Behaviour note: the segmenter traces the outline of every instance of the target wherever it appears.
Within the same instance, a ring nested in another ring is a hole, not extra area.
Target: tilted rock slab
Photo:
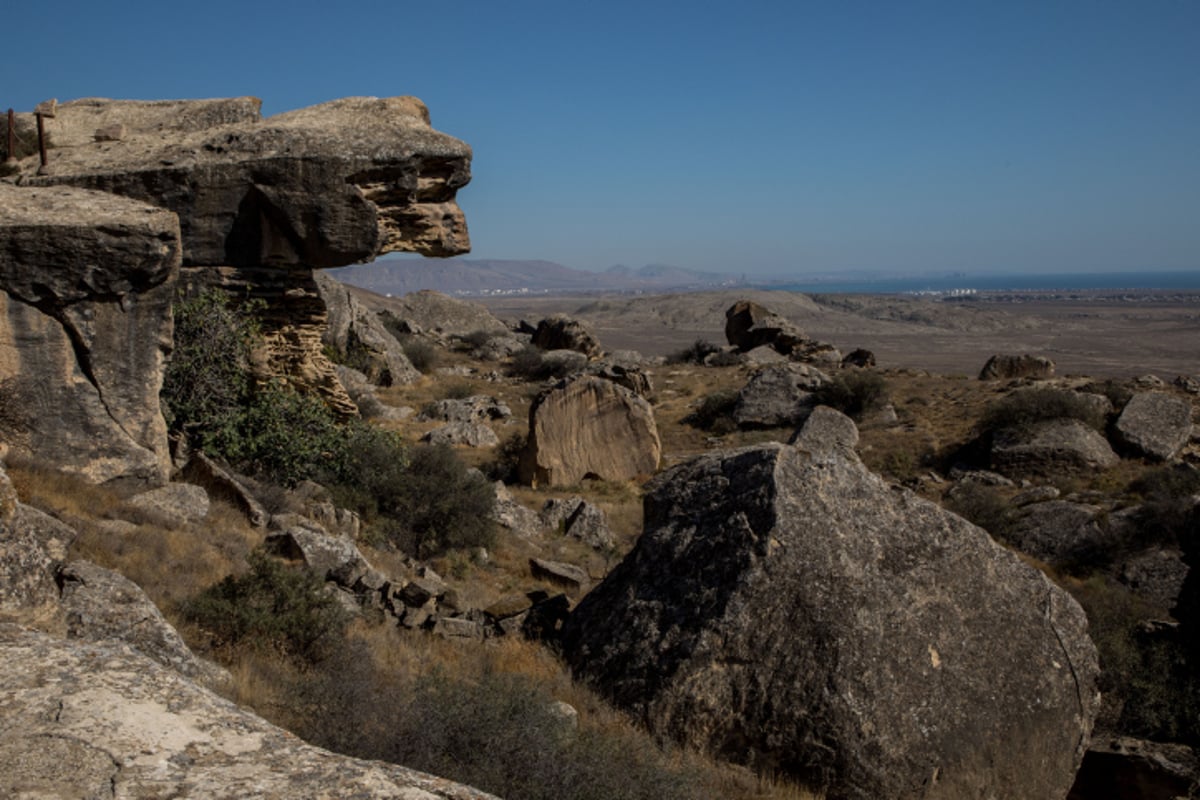
[[[519,466],[521,482],[546,487],[573,485],[588,477],[619,482],[656,471],[661,455],[661,445],[652,409],[649,403],[618,384],[596,377],[581,377],[562,381],[536,398],[530,410],[528,443]]]
[[[369,310],[344,286],[324,272],[315,272],[313,278],[327,311],[328,323],[322,337],[323,343],[346,355],[351,355],[359,362],[371,383],[380,386],[407,385],[419,380],[420,374],[412,365],[401,345],[387,329],[377,314]]]
[[[148,797],[289,799],[294,798],[390,798],[394,800],[485,800],[491,796],[471,788],[399,766],[344,757],[307,744],[120,643],[70,642],[8,624],[0,624],[0,697],[0,796],[116,798]]]
[[[36,158],[22,161],[22,185],[68,184],[138,199],[179,214],[185,265],[301,265],[318,268],[354,264],[394,250],[444,256],[470,251],[465,219],[455,200],[456,191],[469,182],[471,150],[465,143],[432,129],[425,104],[413,97],[350,97],[262,119],[253,119],[238,105],[231,114],[213,113],[212,101],[198,101],[208,113],[194,114],[190,125],[168,129],[159,123],[170,115],[155,105],[124,101],[103,115],[113,123],[128,119],[125,135],[118,141],[84,142],[73,136],[54,150],[47,175],[36,175]],[[55,119],[79,129],[78,117],[97,117],[97,100],[59,105]],[[186,101],[175,101],[174,112],[183,114],[190,107]]]
[[[179,224],[174,214],[139,202],[67,187],[24,189],[0,183],[0,365],[0,382],[21,418],[4,440],[97,483],[123,479],[154,485],[165,483],[170,470],[167,434],[158,399],[163,369],[172,338],[171,304],[180,264]]]
[[[1063,798],[1086,749],[1098,703],[1096,651],[1086,633],[1086,616],[1072,598],[966,520],[870,474],[820,408],[825,435],[798,436],[795,446],[769,444],[707,455],[663,473],[647,487],[644,532],[633,551],[572,613],[562,634],[565,655],[573,669],[660,734],[685,741],[717,756],[787,773],[837,799]]]
[[[1137,455],[1157,460],[1168,460],[1176,456],[1188,442],[1192,432],[1192,404],[1186,399],[1161,392],[1144,392],[1133,395],[1114,424],[1114,433],[1119,444]]]

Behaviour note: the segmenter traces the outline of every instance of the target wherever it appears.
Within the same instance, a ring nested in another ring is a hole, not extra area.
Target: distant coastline
[[[970,290],[982,292],[1124,291],[1170,291],[1183,290],[1200,291],[1200,270],[1171,271],[982,275],[969,275],[957,273],[943,275],[885,276],[849,280],[835,276],[766,282],[749,281],[754,288],[807,293],[902,294],[941,294],[964,293]]]

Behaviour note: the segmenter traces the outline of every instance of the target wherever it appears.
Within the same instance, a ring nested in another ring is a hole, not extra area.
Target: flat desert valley
[[[834,344],[844,353],[862,347],[875,353],[879,367],[918,369],[937,373],[975,375],[993,353],[1029,353],[1054,359],[1058,374],[1122,378],[1153,374],[1168,380],[1179,374],[1200,376],[1200,292],[1168,291],[1037,293],[982,293],[967,301],[897,295],[808,295],[788,292],[735,289],[722,291],[653,295],[559,295],[490,297],[479,300],[501,319],[536,321],[557,312],[588,321],[606,350],[632,349],[653,356],[679,350],[699,338],[724,345],[724,311],[739,298],[750,298],[797,323],[810,337]]]

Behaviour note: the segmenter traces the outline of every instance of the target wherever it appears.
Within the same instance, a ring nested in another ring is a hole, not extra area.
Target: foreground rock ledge
[[[666,472],[647,487],[644,533],[632,553],[576,608],[564,631],[564,651],[573,669],[656,730],[719,756],[794,775],[831,798],[1063,798],[1087,746],[1097,706],[1097,659],[1081,608],[1065,593],[990,539],[984,531],[905,490],[894,489],[866,470],[846,442],[801,433],[794,446],[771,444],[705,456]]]
[[[119,644],[68,642],[8,624],[0,624],[0,698],[0,795],[7,797],[75,797],[279,798],[394,798],[398,800],[484,800],[493,797],[477,790],[399,766],[344,757],[313,747]]]

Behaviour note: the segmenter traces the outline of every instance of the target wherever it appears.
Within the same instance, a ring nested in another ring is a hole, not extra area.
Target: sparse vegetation
[[[888,401],[888,387],[883,377],[876,372],[864,369],[846,369],[839,372],[832,378],[814,391],[816,402],[834,408],[859,421],[868,413],[882,407]]]
[[[695,410],[685,421],[696,427],[719,434],[731,433],[737,427],[732,417],[732,413],[737,403],[739,394],[737,390],[728,389],[717,391],[704,396]]]
[[[448,445],[413,447],[404,479],[391,488],[391,493],[379,499],[381,511],[401,523],[390,527],[389,537],[406,551],[423,559],[454,548],[490,546],[495,530],[489,514],[496,498],[493,488],[481,474],[469,471]]]
[[[1106,421],[1105,414],[1102,408],[1082,394],[1068,390],[1041,387],[1019,389],[989,405],[980,424],[981,429],[988,432],[1013,427],[1026,427],[1044,420],[1067,418],[1079,420],[1098,430],[1103,430]]]
[[[666,364],[703,364],[707,357],[721,351],[721,347],[699,337],[689,346],[668,355],[666,359]]]
[[[220,649],[247,644],[272,647],[287,656],[315,662],[328,655],[343,633],[347,620],[339,604],[325,589],[323,578],[303,568],[291,567],[269,556],[260,549],[248,556],[249,570],[241,576],[229,576],[200,593],[183,607],[184,618],[204,629],[212,638],[214,646]]]
[[[511,357],[508,369],[509,375],[531,381],[542,381],[561,378],[565,377],[572,372],[572,364],[569,360],[548,358],[543,350],[533,345],[527,345]]]

